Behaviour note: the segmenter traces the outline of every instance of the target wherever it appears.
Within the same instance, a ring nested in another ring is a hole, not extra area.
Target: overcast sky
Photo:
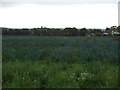
[[[43,27],[47,27],[62,28],[69,27],[84,28],[82,27],[91,28],[103,28],[103,29],[107,27],[114,26],[114,25],[117,26],[118,24],[118,0],[76,0],[0,0],[0,27],[19,28],[31,28],[45,26]]]

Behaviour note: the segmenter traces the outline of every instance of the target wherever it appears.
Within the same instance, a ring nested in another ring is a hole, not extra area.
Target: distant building
[[[118,30],[112,30],[111,34],[114,35],[119,35],[120,33],[119,34]]]
[[[102,34],[106,36],[110,33],[105,32]]]

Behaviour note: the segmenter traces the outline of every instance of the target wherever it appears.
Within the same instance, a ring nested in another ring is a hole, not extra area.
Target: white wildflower
[[[83,80],[87,79],[85,77],[81,77],[82,81]]]

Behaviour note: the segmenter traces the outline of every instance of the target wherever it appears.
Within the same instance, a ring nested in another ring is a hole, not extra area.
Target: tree
[[[118,31],[119,33],[120,31],[120,26],[117,27]]]
[[[86,36],[87,35],[87,31],[89,31],[85,28],[81,28],[79,32],[79,35],[82,36]]]
[[[102,34],[102,30],[100,29],[94,29],[93,32],[96,36],[101,36]]]
[[[65,28],[64,31],[64,35],[67,36],[77,36],[78,30],[78,28],[77,30],[74,26],[74,28]]]

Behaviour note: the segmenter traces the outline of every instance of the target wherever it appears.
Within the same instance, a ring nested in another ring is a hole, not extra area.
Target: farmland
[[[2,49],[3,71],[3,87],[6,88],[109,88],[118,87],[118,44],[117,37],[80,37],[52,36],[7,36],[3,35],[2,42]]]

